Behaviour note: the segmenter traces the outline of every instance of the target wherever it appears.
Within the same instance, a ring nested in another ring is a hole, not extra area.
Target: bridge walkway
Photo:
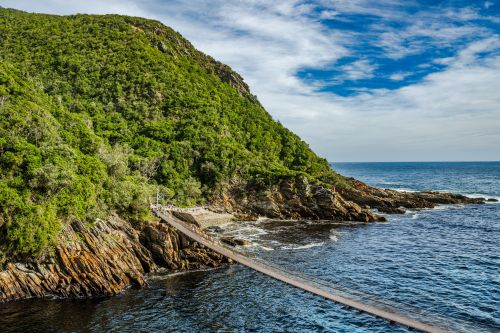
[[[155,207],[153,210],[156,215],[183,234],[193,240],[241,264],[257,271],[261,273],[301,289],[320,296],[346,306],[389,321],[395,323],[424,332],[433,333],[443,333],[452,331],[430,324],[415,320],[398,313],[390,306],[376,306],[362,302],[351,297],[340,295],[310,280],[295,275],[291,275],[280,269],[278,269],[267,263],[250,258],[229,248],[229,247],[218,240],[204,233],[194,225],[185,222],[177,218],[164,209]]]

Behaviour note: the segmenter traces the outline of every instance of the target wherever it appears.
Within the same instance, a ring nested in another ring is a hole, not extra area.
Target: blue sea
[[[370,296],[376,302],[386,302],[413,316],[420,311],[455,324],[469,332],[500,332],[500,203],[480,205],[458,205],[408,212],[402,215],[388,215],[388,223],[358,224],[342,224],[325,221],[276,221],[263,219],[224,227],[224,234],[251,240],[251,244],[245,251],[289,270]],[[142,290],[128,290],[115,297],[80,300],[31,300],[0,305],[0,332],[408,332],[405,328],[344,307],[279,282],[239,265],[217,269],[170,275],[149,276],[150,287]],[[334,163],[333,167],[340,173],[357,178],[371,185],[408,191],[435,190],[489,198],[500,198],[500,162],[457,162],[453,163]]]

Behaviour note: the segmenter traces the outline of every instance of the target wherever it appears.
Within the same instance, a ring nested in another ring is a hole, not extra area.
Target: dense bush
[[[11,252],[34,254],[53,241],[64,222],[71,219],[93,220],[114,211],[131,218],[143,218],[147,215],[149,201],[157,191],[163,192],[168,200],[181,205],[195,205],[207,199],[229,179],[235,177],[252,178],[271,184],[286,176],[301,174],[315,181],[332,184],[340,178],[329,167],[326,161],[316,156],[303,141],[271,118],[250,92],[241,78],[228,67],[199,52],[177,33],[156,21],[115,15],[101,16],[78,15],[65,17],[27,13],[0,8],[0,239],[3,248]]]

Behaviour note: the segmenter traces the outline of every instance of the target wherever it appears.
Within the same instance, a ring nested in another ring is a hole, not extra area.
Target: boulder
[[[250,245],[250,241],[243,239],[236,238],[232,237],[224,237],[219,240],[224,243],[234,247],[237,246],[246,246]]]

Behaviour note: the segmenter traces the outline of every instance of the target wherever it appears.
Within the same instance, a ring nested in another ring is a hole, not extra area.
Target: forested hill
[[[160,190],[173,202],[180,205],[193,205],[209,199],[230,179],[244,179],[272,183],[281,177],[302,174],[314,182],[333,184],[339,176],[299,138],[273,119],[250,92],[242,78],[227,66],[198,51],[178,33],[156,21],[133,17],[84,15],[60,16],[33,14],[7,9],[0,10],[0,253],[35,254],[53,241],[64,224],[73,219],[91,221],[115,211],[130,219],[144,219],[148,210],[148,199]]]

